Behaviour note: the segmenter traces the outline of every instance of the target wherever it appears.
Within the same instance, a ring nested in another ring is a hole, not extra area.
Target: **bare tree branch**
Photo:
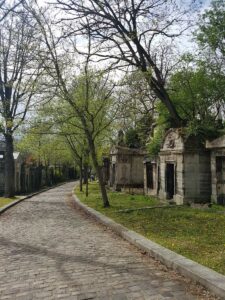
[[[96,50],[93,50],[95,56],[104,59],[113,60],[118,63],[125,62],[136,67],[143,72],[151,88],[159,99],[165,104],[177,126],[181,125],[182,121],[177,112],[167,92],[163,70],[154,58],[160,48],[155,46],[166,39],[170,40],[182,34],[192,24],[188,20],[188,12],[189,8],[187,4],[179,6],[176,1],[172,0],[168,1],[164,0],[114,0],[110,1],[106,0],[89,0],[85,1],[79,0],[75,1],[71,0],[56,0],[58,7],[66,12],[71,20],[76,20],[76,25],[75,29],[71,30],[71,34],[80,34],[84,36],[89,34],[96,43]]]
[[[15,2],[14,2],[12,6],[5,6],[6,2],[6,0],[2,0],[1,2],[0,0],[0,10],[2,14],[1,14],[0,18],[0,22],[4,20],[8,15],[11,12],[15,11],[16,8],[20,6],[20,4],[21,4],[26,0],[19,0]]]

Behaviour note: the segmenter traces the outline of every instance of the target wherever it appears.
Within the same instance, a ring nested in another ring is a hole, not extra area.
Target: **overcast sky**
[[[192,38],[193,40],[193,36],[192,32],[195,30],[192,26],[189,30],[185,31],[181,37],[180,37],[178,42],[177,45],[177,50],[180,52],[193,52],[193,48],[196,46],[193,43]],[[201,7],[200,11],[196,11],[196,17],[197,15],[197,14],[201,13],[210,6],[211,0],[194,0],[196,1],[195,3],[200,5]],[[56,0],[40,0],[36,0],[38,1],[40,5],[51,5],[53,6],[54,1],[56,2]],[[190,3],[191,0],[177,0],[177,2],[182,4],[183,5]],[[86,47],[86,41],[85,43],[82,39],[78,39],[81,49],[82,47]],[[195,17],[193,13],[193,18]]]
[[[211,1],[212,0],[197,0],[196,2],[202,3],[202,8],[203,10],[208,7]],[[54,1],[46,0],[38,0],[39,3],[44,4],[52,3]],[[184,2],[186,1],[181,1]]]

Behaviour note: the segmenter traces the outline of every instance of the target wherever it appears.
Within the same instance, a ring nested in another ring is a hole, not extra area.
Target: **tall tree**
[[[87,140],[83,130],[82,126],[80,126],[80,121],[73,112],[71,114],[71,107],[68,103],[56,98],[53,104],[52,102],[48,103],[49,108],[46,112],[45,108],[46,118],[42,120],[46,125],[46,121],[47,121],[51,131],[51,133],[55,133],[59,136],[63,138],[71,153],[76,164],[79,168],[80,178],[80,191],[84,190],[83,189],[83,174],[87,180],[88,176],[87,175],[89,152],[89,149]],[[86,185],[86,194],[88,194],[88,179],[85,183]],[[51,119],[49,123],[49,115],[51,115]]]
[[[66,126],[67,128],[62,133],[65,137],[65,139],[67,143],[68,144],[73,156],[76,163],[79,167],[80,175],[80,191],[83,191],[83,166],[85,166],[85,172],[86,173],[87,168],[87,164],[86,162],[89,151],[88,150],[85,142],[85,138],[83,134],[79,134],[78,132],[74,132],[74,127],[72,133],[68,130],[68,126]],[[86,179],[86,186],[88,185],[87,174],[85,174],[85,175]],[[87,195],[87,187],[86,189],[86,197]]]
[[[13,147],[13,136],[16,130],[23,122],[32,103],[31,101],[37,87],[37,83],[41,70],[41,63],[37,61],[37,53],[39,48],[38,37],[36,33],[36,26],[34,21],[29,17],[27,12],[23,9],[18,14],[11,11],[1,23],[0,38],[0,131],[4,136],[6,145],[5,160],[5,195],[9,197],[14,195],[14,170]]]
[[[149,88],[148,84],[145,79],[143,73],[139,71],[135,71],[125,75],[121,82],[121,87],[119,91],[119,96],[121,100],[120,118],[118,121],[122,130],[126,131],[132,128],[135,130],[139,137],[142,146],[144,146],[147,140],[152,133],[155,121],[156,115],[156,109],[157,98],[153,92]]]
[[[83,35],[90,34],[94,41],[96,47],[93,51],[100,61],[111,60],[113,65],[120,63],[124,66],[131,66],[135,67],[144,73],[145,77],[155,94],[167,108],[176,126],[180,126],[183,122],[172,102],[166,88],[165,71],[165,66],[161,65],[161,53],[159,45],[164,44],[166,40],[170,42],[176,37],[180,35],[190,24],[186,22],[188,18],[187,13],[190,9],[188,3],[178,5],[177,1],[169,0],[124,0],[120,1],[116,0],[89,0],[85,1],[81,0],[56,0],[60,8],[70,15],[69,20],[73,19],[76,21],[75,28],[71,28],[71,33]]]
[[[115,109],[113,112],[112,105],[113,105],[112,90],[108,82],[108,77],[104,78],[101,73],[97,73],[89,70],[86,67],[84,72],[73,85],[73,95],[74,103],[76,103],[72,105],[74,112],[80,120],[80,124],[88,142],[91,158],[98,177],[104,205],[105,207],[109,206],[109,200],[108,202],[102,171],[101,165],[98,160],[98,141],[100,137],[104,134],[112,122],[115,117]]]
[[[112,98],[111,98],[113,89],[109,84],[108,76],[104,76],[105,73],[89,70],[89,64],[91,53],[91,42],[89,38],[89,45],[88,43],[89,54],[84,64],[83,72],[77,80],[74,74],[74,69],[72,70],[65,69],[65,63],[66,52],[61,52],[66,46],[62,47],[62,39],[57,37],[52,30],[51,23],[44,13],[40,9],[36,10],[34,7],[29,7],[28,9],[38,22],[42,33],[43,42],[46,46],[46,51],[48,59],[45,61],[52,64],[46,66],[52,81],[52,85],[57,86],[58,97],[64,100],[70,107],[71,114],[79,119],[79,125],[86,137],[94,167],[97,173],[104,207],[109,207],[109,201],[103,179],[102,171],[98,159],[98,155],[96,145],[97,138],[111,123],[115,114],[109,114],[108,106]],[[73,57],[71,63],[74,61],[75,52],[73,52]]]

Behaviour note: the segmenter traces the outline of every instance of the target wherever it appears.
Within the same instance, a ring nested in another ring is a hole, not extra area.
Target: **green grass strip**
[[[113,219],[117,222],[137,232],[167,248],[225,275],[225,208],[217,205],[212,205],[212,207],[207,209],[197,209],[186,206],[169,208],[160,208],[141,210],[132,210],[125,213],[117,212],[120,210],[141,208],[147,206],[156,206],[160,205],[159,201],[155,198],[141,195],[131,195],[123,193],[109,191],[108,194],[111,206],[110,208],[103,208],[101,197],[99,191],[98,184],[95,182],[89,184],[89,197],[85,198],[85,193],[79,191],[79,186],[75,191],[80,200],[84,203],[98,211]]]

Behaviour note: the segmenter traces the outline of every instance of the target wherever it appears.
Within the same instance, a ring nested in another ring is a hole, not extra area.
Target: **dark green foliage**
[[[154,156],[158,154],[160,150],[161,147],[164,134],[165,131],[163,126],[161,126],[156,129],[153,137],[147,145],[147,149],[149,154]]]
[[[119,130],[118,134],[117,143],[119,146],[125,146],[124,135],[123,130]]]
[[[141,142],[140,138],[138,134],[138,131],[135,129],[131,128],[127,130],[125,134],[125,138],[126,146],[130,148],[140,148],[141,146]]]
[[[223,125],[220,119],[218,118],[221,106],[224,102],[225,84],[225,76],[220,73],[214,73],[210,71],[202,64],[196,68],[190,67],[183,69],[172,75],[169,85],[170,96],[180,116],[186,120],[188,134],[199,135],[208,138],[217,137],[219,129],[223,128]],[[159,115],[158,124],[162,125],[163,124],[166,128],[173,127],[168,110],[159,102],[158,107]]]

